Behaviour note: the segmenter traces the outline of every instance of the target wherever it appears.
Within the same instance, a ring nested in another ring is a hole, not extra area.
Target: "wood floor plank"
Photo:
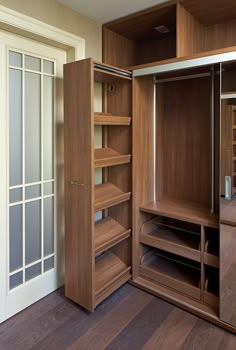
[[[196,324],[192,331],[190,332],[183,345],[180,350],[215,350],[222,339],[225,331],[222,329],[211,324],[206,321],[199,319]],[[226,349],[221,349],[224,350]]]
[[[87,332],[67,350],[100,350],[105,348],[135,317],[135,316],[141,312],[150,301],[154,299],[154,297],[140,290],[136,289],[126,298],[109,313],[98,323]]]
[[[133,288],[130,284],[126,284],[121,288],[114,293],[107,299],[103,303],[98,306],[94,313],[88,312],[75,304],[73,304],[76,311],[76,313],[64,323],[57,328],[48,335],[40,340],[31,350],[65,350],[82,336],[92,327],[104,317],[108,313],[112,310],[112,308],[118,305],[129,295],[133,292]]]
[[[169,314],[174,308],[172,305],[165,302],[157,298],[153,299],[128,325],[106,348],[106,350],[118,350],[116,349],[128,350],[132,349],[139,350],[143,349],[144,345],[156,329],[159,328]]]
[[[170,349],[176,350],[180,349],[183,343],[188,335],[192,330],[198,320],[198,318],[189,313],[177,308],[175,308],[164,321],[152,336],[146,343],[143,348],[143,350],[172,350]]]
[[[216,349],[217,350],[235,350],[236,348],[236,335],[232,334],[228,332],[224,332],[224,335],[221,341]]]

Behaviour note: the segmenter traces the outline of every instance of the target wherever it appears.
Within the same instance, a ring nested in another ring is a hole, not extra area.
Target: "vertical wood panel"
[[[177,57],[181,57],[186,56],[205,51],[205,36],[204,27],[184,8],[179,2],[177,5]]]
[[[154,166],[153,161],[154,157],[153,152],[154,141],[153,136],[153,78],[149,76],[148,77],[134,78],[133,83],[133,153],[133,189],[132,193],[133,203],[133,243],[132,241],[133,249],[133,280],[138,276],[139,256],[139,233],[142,220],[141,214],[139,211],[139,205],[152,201],[154,197]]]
[[[93,132],[94,127],[93,122],[93,73],[92,60],[88,59],[68,64],[64,66],[64,104],[65,126],[65,292],[66,296],[88,309],[92,311],[94,304],[94,265],[93,242],[94,229],[93,220],[94,213],[93,212],[94,201],[93,192],[94,183],[93,164]],[[70,180],[84,184],[84,186],[70,185]]]

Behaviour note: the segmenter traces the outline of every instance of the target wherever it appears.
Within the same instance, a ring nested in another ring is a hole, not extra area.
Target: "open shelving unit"
[[[66,296],[87,309],[91,311],[110,294],[130,279],[131,261],[130,243],[131,229],[131,220],[130,216],[131,206],[131,118],[132,114],[131,101],[132,76],[131,72],[94,61],[91,58],[64,65],[65,105],[65,244],[66,248],[65,257],[65,292]],[[103,112],[94,112],[94,82],[102,84],[103,95],[107,94],[106,102],[103,106]],[[94,125],[101,125],[103,135],[102,148],[94,149]],[[102,168],[102,183],[94,185],[94,173],[97,168]],[[96,222],[94,218],[97,212],[100,212],[100,219]]]

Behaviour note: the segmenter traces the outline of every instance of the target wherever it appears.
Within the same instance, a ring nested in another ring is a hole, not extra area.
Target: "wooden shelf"
[[[106,184],[96,185],[95,188],[95,211],[102,210],[113,206],[126,201],[130,199],[131,195],[131,192],[126,193],[121,190],[117,187],[111,183],[104,183]]]
[[[232,129],[236,129],[236,125],[234,125],[233,124]]]
[[[131,118],[130,117],[114,115],[106,113],[94,113],[94,124],[97,125],[118,125],[129,126],[131,122]]]
[[[95,254],[97,254],[101,253],[115,245],[125,239],[129,237],[131,232],[131,229],[126,229],[116,221],[112,218],[108,216],[108,217],[95,223]]]
[[[188,233],[174,228],[170,228],[163,226],[159,226],[154,224],[153,229],[150,233],[146,234],[141,232],[140,236],[140,242],[147,245],[169,252],[178,255],[200,262],[200,235]]]
[[[94,166],[95,168],[113,166],[121,164],[129,163],[131,159],[131,155],[123,155],[116,151],[111,148],[101,148],[99,149],[95,149],[94,152]]]
[[[157,215],[161,215],[172,218],[185,221],[216,228],[218,227],[218,220],[217,215],[211,216],[208,208],[195,203],[181,201],[169,199],[164,199],[160,201],[151,202],[144,205],[140,206],[140,210],[145,212],[150,213]]]
[[[182,263],[175,260],[171,260],[155,253],[155,250],[150,252],[146,253],[142,259],[141,264],[139,270],[141,275],[157,282],[170,288],[178,291],[191,297],[195,299],[200,300],[200,290],[199,286],[200,282],[200,270],[190,266]]]
[[[110,294],[120,286],[131,278],[130,271],[131,267],[126,266],[124,262],[119,259],[116,255],[109,251],[100,256],[96,259],[95,268],[95,279],[96,293],[95,291],[96,297],[96,305],[98,304],[103,300]]]
[[[206,240],[205,244],[204,255],[203,259],[205,264],[216,268],[219,268],[219,239],[210,238]]]

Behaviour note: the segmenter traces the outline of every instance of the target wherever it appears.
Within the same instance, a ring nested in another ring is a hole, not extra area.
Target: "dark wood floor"
[[[75,350],[86,349],[96,350],[100,349],[115,350],[137,350],[141,349],[166,350],[236,350],[236,336],[221,329],[130,285],[126,284],[98,307],[92,315],[63,297],[63,289],[58,290],[4,323],[0,327],[0,350],[55,350]]]

